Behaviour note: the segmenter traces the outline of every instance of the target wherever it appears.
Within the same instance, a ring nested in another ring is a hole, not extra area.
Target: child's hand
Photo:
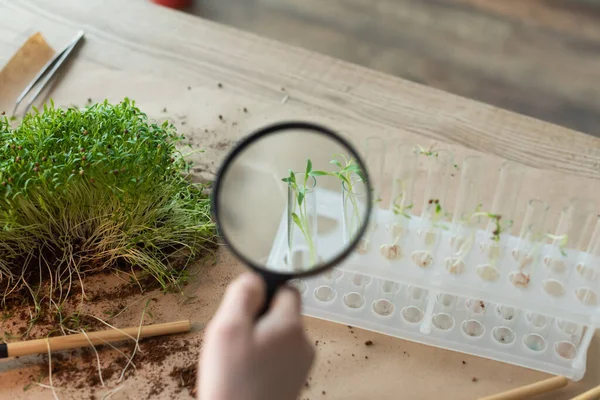
[[[314,357],[314,350],[306,338],[300,312],[300,298],[296,291],[287,287],[280,289],[274,298],[269,311],[257,321],[256,316],[265,300],[265,287],[261,278],[254,274],[245,273],[230,285],[219,309],[207,329],[199,370],[199,398],[205,400],[291,400],[296,399],[306,378]]]

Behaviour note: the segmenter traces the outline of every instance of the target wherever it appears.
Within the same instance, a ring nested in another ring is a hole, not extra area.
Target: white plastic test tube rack
[[[437,230],[429,252],[428,263],[422,264],[423,257],[414,257],[424,250],[423,228],[432,226],[430,216],[407,218],[403,227],[401,240],[391,238],[390,228],[398,217],[392,210],[374,208],[367,251],[356,251],[341,265],[318,276],[290,282],[300,290],[303,300],[303,312],[307,315],[430,345],[471,354],[568,377],[574,380],[580,380],[585,372],[587,351],[596,327],[600,324],[600,311],[596,293],[599,289],[600,253],[600,223],[596,229],[586,252],[566,248],[567,237],[556,235],[554,240],[534,236],[536,225],[532,222],[529,229],[522,228],[519,236],[504,235],[490,244],[490,228],[469,227],[457,229],[456,217],[448,228]],[[318,219],[323,217],[336,221],[335,228],[318,234],[319,256],[326,259],[342,247],[343,214],[341,207],[341,194],[316,188]],[[283,215],[276,239],[267,262],[274,268],[286,268],[285,260],[288,249],[286,234],[287,217]],[[401,249],[390,259],[380,248],[392,241]],[[572,224],[574,209],[570,206],[563,209],[562,224]],[[461,240],[471,237],[472,245],[466,250],[456,244],[457,232],[462,232]],[[462,264],[457,270],[449,260],[458,255]],[[527,277],[526,282],[514,276],[519,272]],[[524,221],[536,221],[538,214],[533,214]],[[495,272],[491,275],[486,272],[491,263]],[[489,245],[501,247],[490,254]],[[539,206],[534,204],[532,213],[539,212]]]

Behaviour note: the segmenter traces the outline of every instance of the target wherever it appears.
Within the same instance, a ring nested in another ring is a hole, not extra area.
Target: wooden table
[[[543,176],[547,183],[532,185],[543,197],[564,201],[567,192],[577,192],[600,200],[597,181],[600,177],[600,140],[586,135],[422,86],[308,51],[291,47],[141,1],[103,0],[5,0],[0,3],[0,64],[4,64],[32,32],[41,31],[53,47],[60,48],[79,29],[86,30],[86,42],[66,75],[51,93],[57,104],[84,104],[87,98],[116,100],[128,95],[153,117],[173,119],[188,135],[191,145],[207,147],[207,153],[198,159],[197,179],[212,179],[217,164],[232,143],[250,129],[268,121],[291,117],[323,121],[358,141],[372,133],[391,140],[412,140],[427,146],[434,141],[451,147],[460,157],[478,151],[488,154],[490,177],[501,159],[514,160],[541,170],[530,170],[533,181]],[[412,398],[473,398],[543,379],[546,374],[357,330],[351,334],[348,327],[307,319],[307,328],[312,339],[322,342],[309,385],[300,398]],[[218,264],[202,272],[195,289],[202,302],[176,311],[166,310],[163,318],[190,317],[199,324],[206,323],[217,305],[224,286],[241,267],[222,249]],[[583,381],[545,399],[567,399],[600,381],[598,336],[588,356],[588,373]],[[23,365],[16,362],[1,366],[0,398],[22,398],[25,379],[15,371]],[[135,375],[114,398],[137,398],[147,378]],[[51,393],[36,388],[33,392],[46,399]],[[362,343],[370,339],[376,344],[368,348]],[[159,395],[170,399],[170,392]]]

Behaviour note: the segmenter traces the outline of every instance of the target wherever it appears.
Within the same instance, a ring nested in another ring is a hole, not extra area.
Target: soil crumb
[[[169,376],[173,378],[177,385],[176,393],[180,393],[183,389],[187,389],[190,396],[195,396],[196,394],[197,363],[198,362],[194,362],[184,367],[174,367]]]

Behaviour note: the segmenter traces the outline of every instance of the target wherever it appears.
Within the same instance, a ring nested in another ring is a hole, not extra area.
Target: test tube
[[[450,241],[452,255],[445,260],[445,266],[448,272],[455,274],[460,274],[464,271],[465,265],[465,258],[470,252],[475,241],[476,225],[479,219],[475,214],[480,207],[480,192],[482,180],[482,161],[481,157],[475,156],[468,156],[464,158],[461,168],[461,174],[456,203],[454,209]]]
[[[391,216],[391,220],[387,227],[390,237],[390,243],[380,245],[380,251],[383,257],[387,259],[399,259],[402,255],[402,248],[401,243],[408,230],[409,222],[412,215],[413,203],[413,192],[418,159],[418,154],[414,145],[401,143],[397,146],[396,157],[396,163],[392,185],[392,192],[389,210]]]
[[[587,251],[580,254],[580,261],[577,265],[576,269],[579,275],[583,278],[582,282],[578,286],[575,293],[580,302],[585,305],[594,306],[598,304],[598,291],[600,288],[600,282],[597,281],[600,274],[600,219],[597,218],[596,225],[591,239],[587,247]]]
[[[486,255],[486,263],[478,266],[476,270],[480,278],[487,281],[496,281],[500,276],[500,263],[503,253],[506,237],[510,235],[515,209],[521,188],[524,174],[524,168],[519,164],[505,160],[500,169],[500,175],[492,206],[483,240],[480,244],[480,248]]]
[[[361,254],[367,253],[370,249],[371,238],[377,227],[377,211],[380,207],[382,202],[382,185],[384,173],[386,146],[385,142],[381,137],[372,136],[365,139],[365,161],[369,174],[373,201],[373,205],[369,219],[369,226],[357,246],[356,251]],[[366,193],[363,195],[366,197]]]
[[[367,189],[365,183],[363,183],[358,176],[352,178],[352,185],[349,185],[345,182],[342,183],[342,200],[343,222],[343,239],[346,244],[354,240],[361,226],[366,215]]]
[[[287,259],[287,265],[293,271],[305,271],[319,262],[317,227],[317,220],[316,192],[315,191],[316,181],[314,177],[309,177],[307,181],[307,186],[303,196],[300,198],[298,190],[289,185],[288,190],[287,217],[287,240],[288,244]],[[299,182],[304,181],[305,173],[297,173],[296,178]]]
[[[595,281],[600,274],[600,218],[597,218],[595,228],[591,239],[588,244],[586,252],[581,254],[579,263],[576,268],[577,271],[581,277],[588,281]]]
[[[542,248],[545,242],[545,219],[548,206],[544,201],[535,199],[528,202],[527,209],[521,228],[519,239],[516,246],[512,251],[512,256],[516,264],[509,276],[509,280],[515,287],[522,288],[528,288],[533,271],[539,260]]]
[[[386,143],[381,137],[372,136],[365,139],[365,162],[368,169],[372,188],[373,188],[373,199],[375,206],[374,208],[378,208],[381,201],[382,184],[383,180],[386,148]]]
[[[418,235],[419,235],[421,248],[416,250],[412,254],[412,261],[418,266],[424,268],[428,267],[433,261],[433,252],[437,244],[442,229],[447,229],[445,223],[446,211],[444,207],[445,201],[446,190],[450,169],[453,165],[453,154],[445,150],[439,150],[428,156],[428,170],[424,201],[421,216],[421,225]]]
[[[562,210],[557,229],[552,237],[552,243],[547,254],[544,256],[544,263],[547,267],[547,275],[542,281],[542,286],[545,292],[551,296],[558,297],[564,295],[566,285],[578,252],[584,245],[585,236],[594,215],[594,204],[591,200],[583,199],[574,199]]]

